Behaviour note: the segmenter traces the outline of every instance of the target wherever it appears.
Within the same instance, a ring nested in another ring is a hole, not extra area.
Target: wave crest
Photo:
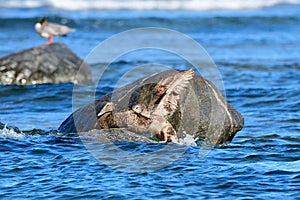
[[[5,137],[15,137],[13,138],[18,137],[16,138],[24,136],[24,134],[22,132],[16,131],[12,128],[8,128],[6,124],[5,124],[1,130],[0,128],[0,136]]]
[[[300,4],[300,0],[259,0],[255,1],[249,0],[217,0],[213,1],[209,0],[144,0],[146,1],[138,0],[109,0],[99,1],[89,0],[63,0],[65,1],[57,0],[43,0],[39,1],[33,0],[8,0],[4,5],[0,5],[0,7],[11,8],[31,8],[46,7],[65,10],[192,10],[197,11],[220,10],[240,10],[257,9],[265,7],[269,7],[274,6],[280,4]]]

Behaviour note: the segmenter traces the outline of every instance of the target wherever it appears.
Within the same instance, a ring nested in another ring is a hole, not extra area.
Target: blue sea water
[[[146,4],[140,1],[131,2],[127,0],[127,7],[119,1],[110,0],[106,5],[92,1],[60,4],[56,1],[20,1],[12,0],[0,4],[0,57],[45,43],[45,39],[36,34],[33,27],[45,15],[51,21],[68,25],[77,30],[66,37],[55,38],[56,41],[65,43],[82,58],[87,58],[94,48],[103,41],[121,32],[135,28],[156,27],[171,29],[185,34],[201,44],[215,62],[222,77],[227,99],[245,118],[245,126],[235,137],[230,144],[211,149],[205,155],[201,154],[203,147],[185,147],[183,154],[168,165],[150,170],[145,166],[138,171],[134,169],[136,163],[114,153],[119,148],[136,154],[145,153],[144,159],[152,164],[159,161],[150,159],[147,153],[162,149],[164,145],[136,143],[105,144],[98,146],[100,152],[111,152],[103,161],[95,158],[76,135],[64,135],[56,131],[60,124],[73,111],[72,104],[73,83],[29,85],[0,85],[0,122],[22,129],[23,133],[11,132],[5,129],[0,130],[0,199],[155,199],[300,199],[300,193],[300,54],[300,6],[298,1],[250,1],[230,1],[217,4],[211,1],[202,1],[201,7],[193,1],[182,7],[182,2],[170,0],[150,1]],[[115,81],[134,66],[157,63],[180,69],[187,69],[191,66],[169,54],[153,51],[143,51],[125,55],[111,65],[98,92],[99,96],[113,90]],[[181,151],[183,147],[175,145],[172,150],[165,153],[171,157]],[[99,54],[99,62],[89,62],[93,71],[103,63]],[[148,35],[140,35],[146,42],[152,40]],[[124,47],[135,40],[122,40]],[[113,166],[106,163],[109,159],[116,161]],[[168,9],[167,4],[175,6]],[[271,5],[266,2],[278,2]]]

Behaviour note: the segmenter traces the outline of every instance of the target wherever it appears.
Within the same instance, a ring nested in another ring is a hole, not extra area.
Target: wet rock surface
[[[187,134],[192,136],[197,141],[208,141],[214,144],[220,144],[231,141],[237,132],[243,128],[244,122],[243,116],[229,104],[215,86],[209,81],[199,76],[195,75],[189,82],[190,83],[187,89],[179,95],[178,108],[168,120],[176,130],[178,139],[185,138]],[[138,103],[147,105],[148,100],[153,88],[159,81],[175,74],[178,71],[172,70],[166,70],[141,79],[116,90],[112,93],[102,97],[77,110],[64,121],[59,128],[59,131],[68,133],[75,132],[87,132],[95,128],[97,123],[98,117],[97,115],[106,103],[111,101],[115,103],[119,111],[131,109],[131,106]]]
[[[40,46],[28,49],[0,58],[0,84],[28,84],[51,83],[55,83],[70,82],[82,84],[92,84],[92,78],[88,64],[86,63],[73,52],[65,44],[61,43],[53,43],[48,45],[46,44],[40,45]]]
[[[156,143],[157,141],[151,139],[145,136],[134,133],[125,129],[111,129],[107,130],[101,129],[102,130],[94,129],[87,132],[82,132],[78,133],[78,134],[82,141],[91,142],[101,143],[120,142],[126,141],[129,142],[139,142],[152,143]]]

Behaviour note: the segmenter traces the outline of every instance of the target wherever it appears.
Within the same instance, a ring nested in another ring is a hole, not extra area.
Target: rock
[[[231,141],[239,130],[241,130],[244,124],[244,117],[230,105],[214,85],[209,81],[196,75],[189,82],[189,86],[180,95],[178,108],[168,120],[176,130],[178,139],[185,138],[186,135],[192,135],[195,140],[199,142],[204,141],[208,141],[214,144],[220,144]],[[177,73],[175,70],[167,70],[138,80],[134,82],[116,90],[112,93],[102,97],[77,110],[66,119],[61,125],[58,130],[61,132],[71,133],[72,132],[87,132],[94,129],[97,120],[97,115],[106,103],[112,101],[117,104],[118,110],[127,110],[131,108],[133,102],[143,104],[147,104],[147,100],[157,82]]]
[[[87,63],[86,63],[70,50],[65,44],[59,43],[53,43],[48,45],[44,44],[37,47],[32,48],[21,51],[7,56],[0,59],[0,84],[28,84],[51,83],[55,83],[70,82],[82,84],[90,84],[93,82],[89,67]],[[77,76],[80,67],[80,74]]]
[[[82,132],[78,133],[78,134],[82,141],[90,142],[88,141],[100,143],[121,142],[124,141],[131,142],[140,142],[151,143],[155,143],[157,142],[146,137],[129,131],[125,129],[118,129],[100,130],[94,129],[87,132]]]
[[[3,129],[5,125],[6,124],[4,124],[0,122],[0,129]]]

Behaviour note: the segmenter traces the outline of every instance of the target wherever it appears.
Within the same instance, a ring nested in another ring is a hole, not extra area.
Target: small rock
[[[53,43],[48,45],[44,44],[37,47],[32,48],[28,49],[0,58],[0,84],[30,84],[51,83],[55,83],[70,82],[80,84],[92,84],[93,82],[89,67],[89,65],[80,58],[68,48],[65,44],[61,43]],[[79,68],[81,69],[80,74],[77,75]]]

